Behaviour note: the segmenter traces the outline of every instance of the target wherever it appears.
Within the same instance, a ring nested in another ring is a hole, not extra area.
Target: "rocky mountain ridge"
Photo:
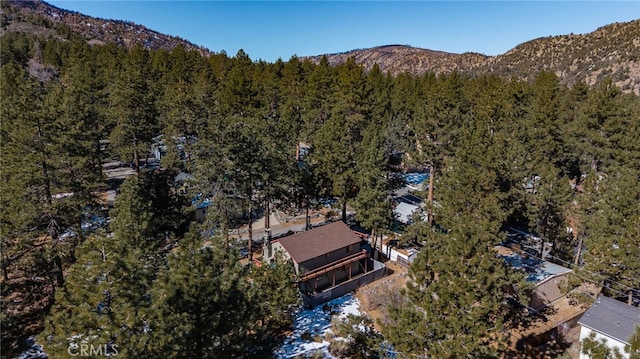
[[[382,71],[395,75],[402,73],[417,75],[429,72],[440,73],[458,72],[473,75],[495,74],[500,76],[530,79],[543,70],[555,72],[564,83],[571,85],[582,80],[591,86],[608,77],[625,92],[640,94],[640,19],[624,23],[615,23],[601,27],[591,33],[578,35],[574,34],[545,37],[525,42],[501,55],[491,56],[469,52],[457,54],[402,45],[389,45],[331,54],[304,57],[300,59],[318,63],[325,55],[330,65],[340,64],[352,57],[368,71],[377,63]],[[171,49],[181,45],[190,50],[195,50],[206,56],[212,54],[209,50],[178,37],[163,34],[134,23],[120,20],[105,20],[58,8],[43,1],[8,0],[2,2],[2,26],[0,32],[38,32],[57,37],[50,24],[63,24],[92,44],[114,43],[128,47],[141,45],[149,49]]]
[[[495,56],[488,56],[476,53],[457,54],[418,48],[402,45],[391,45],[350,51],[341,53],[302,57],[318,64],[324,55],[330,64],[335,65],[345,62],[347,58],[352,57],[367,70],[377,63],[381,70],[396,75],[404,72],[416,75],[428,72],[445,73],[455,71],[476,75],[491,74],[528,80],[543,70],[555,72],[564,82],[570,85],[580,81],[593,85],[606,78],[612,78],[613,82],[625,91],[640,94],[640,19],[629,22],[606,25],[590,33],[581,35],[570,34],[540,38],[523,43],[503,54]]]
[[[163,49],[170,50],[181,44],[188,50],[195,50],[206,56],[211,53],[208,49],[194,44],[180,37],[163,34],[138,24],[128,21],[96,18],[72,11],[59,8],[40,0],[8,0],[7,7],[3,6],[2,13],[2,31],[29,32],[44,32],[54,36],[58,35],[53,31],[48,31],[54,24],[63,24],[67,26],[74,32],[81,35],[91,44],[97,44],[114,43],[122,46],[129,47],[140,45],[148,49]],[[33,15],[42,19],[34,19]]]
[[[350,57],[354,57],[356,63],[362,64],[365,70],[371,70],[376,62],[383,72],[388,72],[395,75],[405,72],[414,75],[418,75],[427,72],[441,73],[456,70],[463,72],[486,61],[490,56],[469,52],[462,54],[457,54],[402,45],[386,45],[373,48],[354,50],[337,54],[332,54],[302,57],[315,63],[319,63],[323,56],[327,56],[328,64],[335,65],[343,63]]]

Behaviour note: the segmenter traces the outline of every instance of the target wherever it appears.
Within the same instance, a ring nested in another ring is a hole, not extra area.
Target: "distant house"
[[[629,340],[636,329],[640,324],[640,309],[626,304],[617,300],[600,295],[595,302],[584,314],[579,320],[577,324],[581,325],[580,338],[581,343],[593,333],[595,333],[595,340],[604,340],[605,345],[613,350],[617,350],[624,358],[630,358],[629,354],[625,352],[624,347],[629,344]],[[581,351],[580,358],[585,359],[590,358]]]
[[[514,268],[526,272],[527,276],[526,280],[534,284],[534,288],[531,294],[529,307],[536,311],[540,311],[555,301],[565,296],[563,288],[567,286],[567,275],[574,270],[556,264],[533,257],[524,252],[503,246],[497,246],[493,248],[498,254],[501,257]]]
[[[175,176],[174,181],[174,185],[178,193],[182,195],[186,195],[191,185],[195,179],[192,175],[189,174],[184,172],[180,172]]]
[[[150,153],[155,159],[160,160],[165,156],[167,152],[167,148],[164,142],[164,135],[160,135],[153,138],[152,139],[151,149]]]
[[[412,246],[403,248],[398,247],[397,244],[398,240],[386,238],[378,245],[376,247],[381,250],[384,255],[391,261],[396,262],[401,265],[405,267],[409,267],[413,263],[417,256],[420,252],[420,248],[416,246]]]
[[[411,224],[412,222],[414,213],[422,214],[423,209],[425,205],[423,199],[413,194],[409,193],[410,187],[404,187],[396,192],[393,200],[396,204],[394,208],[394,215],[397,221],[403,224]]]
[[[416,172],[406,173],[402,175],[403,178],[406,185],[413,189],[418,189],[422,190],[426,189],[425,185],[430,176],[426,173]]]
[[[541,177],[537,175],[531,175],[531,176],[524,178],[523,185],[525,191],[534,194],[538,193],[536,189],[541,179]]]
[[[412,222],[414,213],[420,213],[421,208],[415,205],[403,202],[399,202],[395,207],[394,210],[394,215],[398,222],[405,224],[411,224]]]
[[[534,257],[514,246],[513,249],[505,246],[497,246],[493,248],[501,258],[514,268],[527,274],[526,280],[535,285],[529,294],[529,310],[531,321],[527,326],[510,329],[510,338],[507,345],[517,351],[529,357],[543,357],[550,343],[565,342],[577,331],[578,319],[587,309],[586,305],[576,303],[571,295],[594,296],[600,289],[590,283],[585,283],[568,292],[568,275],[573,272],[571,269]]]
[[[196,222],[200,223],[204,223],[206,220],[206,218],[209,207],[212,203],[211,198],[206,198],[202,199],[199,197],[195,197],[197,198],[192,199],[192,203],[195,207],[195,218]]]
[[[332,299],[351,291],[384,275],[386,270],[383,264],[369,258],[369,254],[366,250],[361,248],[361,238],[352,231],[345,223],[339,221],[271,241],[264,247],[263,261],[269,262],[273,261],[277,253],[281,253],[292,262],[299,280],[298,285],[305,299],[306,304],[312,306]]]
[[[171,146],[172,145],[176,151],[181,161],[187,160],[190,156],[186,149],[186,146],[197,142],[197,138],[193,136],[185,136],[171,137],[168,143],[165,140],[164,135],[161,134],[153,138],[152,139],[150,154],[152,156],[157,160],[160,160],[167,155],[168,149],[168,145]]]
[[[303,142],[299,142],[296,148],[296,160],[299,161],[304,161],[307,156],[313,151],[313,149],[310,145]]]

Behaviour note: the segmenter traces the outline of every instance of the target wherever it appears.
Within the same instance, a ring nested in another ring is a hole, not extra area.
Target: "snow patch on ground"
[[[359,315],[363,314],[360,310],[360,302],[354,295],[350,293],[318,306],[312,309],[304,309],[300,310],[294,321],[294,329],[291,335],[285,339],[284,344],[275,350],[274,357],[280,359],[284,359],[295,358],[299,356],[306,357],[318,352],[322,353],[322,358],[327,359],[336,359],[329,352],[329,342],[325,340],[325,334],[330,331],[332,317],[336,315],[341,319],[346,318],[348,314]],[[47,357],[41,346],[36,343],[33,337],[28,342],[30,348],[15,359],[43,359]]]
[[[29,348],[13,359],[44,359],[48,358],[47,354],[44,351],[41,345],[37,344],[34,337],[29,337],[27,340],[27,344]]]
[[[283,345],[275,350],[274,355],[277,359],[294,358],[298,356],[309,356],[318,351],[322,353],[322,358],[335,358],[328,353],[329,342],[324,339],[326,333],[330,331],[332,317],[337,314],[340,319],[346,318],[348,314],[361,315],[359,300],[352,294],[348,294],[311,309],[302,309],[295,318],[293,333],[285,340]]]

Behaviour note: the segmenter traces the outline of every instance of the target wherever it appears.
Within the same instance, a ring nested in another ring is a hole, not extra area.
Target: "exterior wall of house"
[[[370,262],[366,265],[372,269],[368,273],[359,275],[351,280],[337,285],[319,293],[310,295],[302,294],[303,300],[306,307],[312,307],[323,303],[353,291],[358,288],[381,278],[388,274],[386,267],[383,263],[370,259],[366,259]]]
[[[381,248],[382,248],[381,252],[391,261],[396,262],[408,268],[413,262],[417,256],[418,251],[411,251],[408,255],[400,252],[394,246],[390,246],[386,244],[382,244]],[[379,249],[380,247],[379,243],[378,245]]]
[[[323,266],[340,260],[350,255],[357,253],[360,249],[359,244],[355,244],[350,246],[341,248],[339,249],[309,260],[299,263],[296,270],[298,274],[302,274],[305,272],[311,271],[315,269]]]
[[[629,358],[629,354],[624,351],[625,344],[617,340],[601,334],[602,333],[595,332],[596,334],[595,339],[598,340],[602,339],[606,341],[607,346],[613,350],[617,349],[622,356],[622,358]],[[582,326],[580,332],[580,348],[582,348],[582,344],[584,339],[589,337],[593,331],[589,328]],[[591,359],[590,356],[583,354],[581,349],[580,351],[580,359]]]
[[[342,268],[330,272],[317,278],[311,279],[306,282],[300,283],[301,292],[305,293],[320,292],[330,287],[334,286],[334,275],[336,285],[349,280],[349,269],[351,272],[351,278],[352,278],[362,273],[361,264],[357,261],[349,264]]]
[[[287,260],[292,260],[289,254],[279,242],[275,241],[270,243],[263,247],[263,260],[269,262],[275,259],[276,253],[280,252]],[[295,261],[291,261],[293,262],[295,272],[299,274],[299,265]]]
[[[560,298],[564,295],[561,288],[566,287],[568,278],[564,275],[551,278],[536,286],[534,290],[532,291],[530,307],[536,310],[541,310],[552,302]]]

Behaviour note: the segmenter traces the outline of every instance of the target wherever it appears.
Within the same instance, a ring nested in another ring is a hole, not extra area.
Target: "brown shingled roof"
[[[311,229],[307,231],[298,233],[279,239],[278,242],[284,247],[295,262],[300,263],[323,255],[347,246],[360,243],[361,239],[342,221],[338,221],[333,223]]]

